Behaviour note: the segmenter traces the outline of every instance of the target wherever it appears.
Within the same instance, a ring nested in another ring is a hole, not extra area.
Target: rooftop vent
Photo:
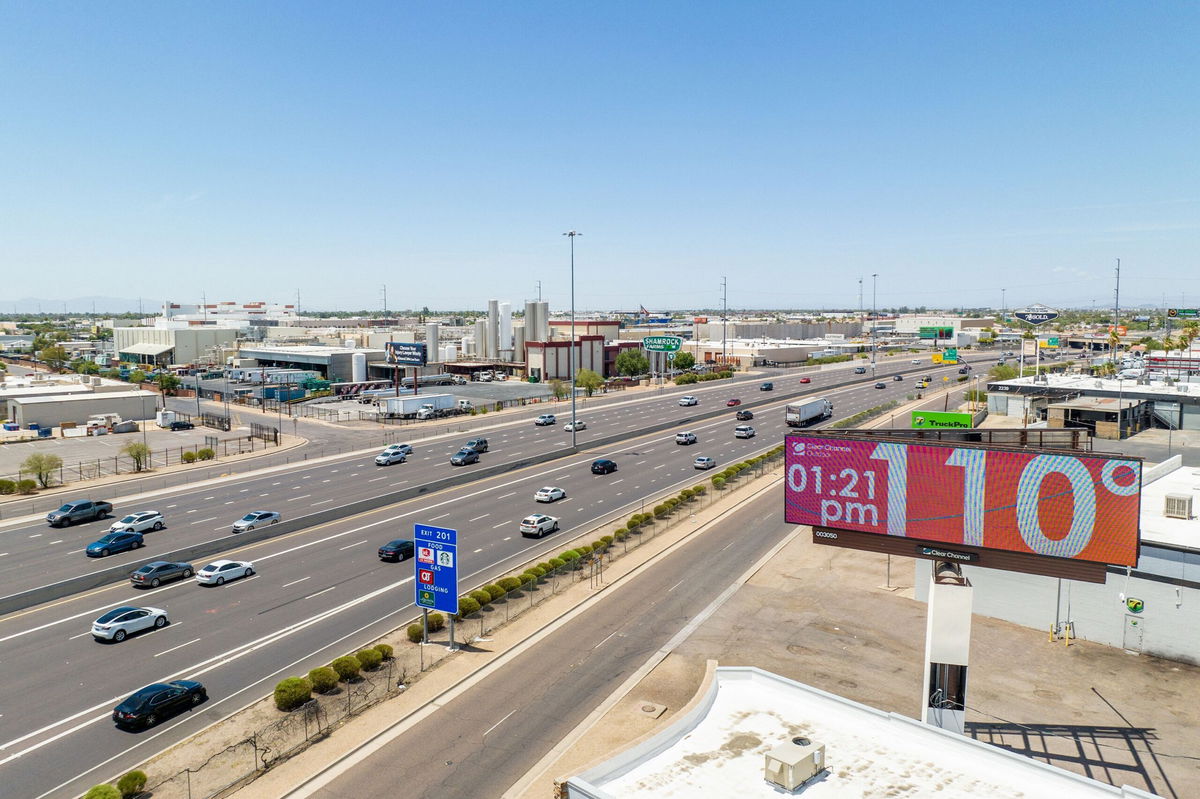
[[[1191,494],[1180,494],[1172,493],[1165,496],[1164,516],[1169,518],[1188,519],[1192,519],[1193,497]]]
[[[803,737],[796,737],[787,742],[779,745],[765,755],[764,778],[769,784],[775,785],[786,791],[794,792],[825,769],[825,746]]]

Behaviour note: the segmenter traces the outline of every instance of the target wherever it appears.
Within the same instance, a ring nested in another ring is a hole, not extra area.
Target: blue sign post
[[[426,610],[435,610],[450,614],[458,614],[457,549],[457,530],[416,523],[414,527],[415,563],[415,605]]]

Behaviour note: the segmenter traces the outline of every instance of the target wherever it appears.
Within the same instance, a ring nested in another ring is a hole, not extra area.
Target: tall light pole
[[[876,351],[877,347],[876,340],[877,311],[876,298],[876,287],[878,274],[873,272],[872,295],[872,313],[871,336],[871,360],[872,378],[875,374],[876,362]]]
[[[722,278],[722,300],[723,304],[722,309],[722,362],[720,367],[724,368],[727,358],[727,296],[727,279],[724,275]]]
[[[574,230],[562,234],[570,239],[570,292],[571,314],[571,339],[569,345],[569,374],[571,394],[571,435],[572,449],[576,448],[577,442],[576,391],[575,362],[576,335],[575,328],[575,292],[574,269],[574,238],[582,234]]]

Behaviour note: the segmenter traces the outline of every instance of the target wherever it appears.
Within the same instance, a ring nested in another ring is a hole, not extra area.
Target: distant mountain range
[[[160,311],[163,301],[157,298],[133,298],[102,296],[83,296],[62,300],[58,300],[32,297],[0,301],[0,314],[14,314],[43,313],[48,314],[81,313],[114,314],[140,311],[147,315],[155,315]]]

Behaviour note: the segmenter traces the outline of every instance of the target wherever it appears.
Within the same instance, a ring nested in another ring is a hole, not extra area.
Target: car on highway
[[[675,435],[675,443],[679,445],[688,445],[697,443],[698,440],[696,435],[692,432],[680,432]]]
[[[180,711],[201,704],[207,697],[206,689],[201,683],[189,680],[176,680],[165,683],[155,683],[140,689],[115,707],[112,716],[114,722],[118,727],[133,728],[149,728]]]
[[[251,511],[233,523],[232,527],[233,533],[245,532],[263,526],[276,524],[280,522],[282,518],[280,512],[268,511]]]
[[[774,388],[773,382],[767,382],[761,383],[760,387],[760,391],[772,391]]]
[[[379,466],[386,466],[406,462],[407,455],[403,452],[398,450],[386,451],[386,450],[375,457],[375,464]]]
[[[91,632],[95,640],[107,640],[119,643],[124,640],[128,635],[148,629],[162,628],[169,623],[168,612],[160,608],[123,606],[107,612],[94,621]]]
[[[467,442],[463,449],[468,448],[480,453],[487,452],[488,450],[488,440],[484,437],[476,437]]]
[[[574,422],[567,423],[564,427],[564,431],[569,432],[575,432],[587,429],[587,423],[578,419]]]
[[[695,469],[700,470],[705,470],[713,468],[716,466],[716,461],[713,457],[702,456],[696,458],[693,463]]]
[[[479,462],[479,451],[469,447],[464,447],[454,454],[450,460],[451,465],[459,466]]]
[[[406,456],[411,455],[413,451],[412,446],[406,443],[397,443],[390,445],[384,449],[383,453],[398,452]]]
[[[523,536],[529,536],[540,537],[548,533],[559,530],[559,521],[556,517],[552,517],[544,514],[532,514],[521,521],[519,529]]]
[[[903,380],[903,376],[899,374],[897,374],[892,377],[893,382],[900,382]]]
[[[207,585],[221,585],[226,582],[254,575],[255,571],[251,562],[221,559],[207,565],[195,573],[197,583]]]
[[[755,436],[756,432],[753,426],[747,425],[739,425],[735,427],[735,438],[751,438]]]
[[[194,572],[191,564],[183,562],[154,561],[141,567],[130,574],[130,582],[136,587],[147,587],[156,588],[163,583],[191,577]]]
[[[112,504],[104,501],[80,500],[75,500],[64,504],[59,508],[47,514],[46,519],[50,526],[55,527],[68,526],[77,522],[91,521],[104,518],[112,512]]]
[[[958,373],[961,374],[966,374],[970,371],[970,367],[968,366],[963,366],[958,369]]]
[[[191,421],[181,420],[177,420],[170,423],[169,428],[172,431],[193,430],[195,426]]]
[[[727,407],[733,407],[737,406],[741,404],[741,400],[737,398],[732,398],[734,399],[729,399],[726,403]]]
[[[885,383],[881,382],[877,382],[873,385],[875,389],[885,389],[886,387]]]
[[[687,395],[680,398],[678,402],[679,406],[694,406],[698,405],[698,400],[695,396]]]
[[[415,546],[413,541],[409,539],[395,539],[385,544],[378,549],[378,556],[380,560],[392,562],[399,562],[414,556]]]
[[[804,384],[809,384],[811,383],[811,379],[807,377],[804,377],[800,378],[799,383]]]
[[[854,374],[866,374],[866,367],[858,366],[853,369]]]
[[[534,495],[535,502],[553,502],[566,497],[565,491],[562,488],[553,486],[540,488]]]
[[[748,421],[754,418],[753,412],[749,410],[740,410],[735,415],[736,420],[741,421]]]
[[[160,512],[150,510],[132,513],[111,524],[109,528],[109,532],[140,532],[161,530],[166,525]]]
[[[914,365],[919,365],[923,362],[919,359],[913,359],[909,362]]]
[[[143,546],[144,542],[142,534],[135,532],[111,532],[85,547],[85,554],[89,557],[106,557],[111,554],[139,548]]]
[[[617,471],[617,464],[610,459],[597,459],[591,463],[591,472],[594,474],[608,474]]]
[[[535,426],[547,426],[556,424],[556,416],[553,414],[542,414],[535,419]]]

